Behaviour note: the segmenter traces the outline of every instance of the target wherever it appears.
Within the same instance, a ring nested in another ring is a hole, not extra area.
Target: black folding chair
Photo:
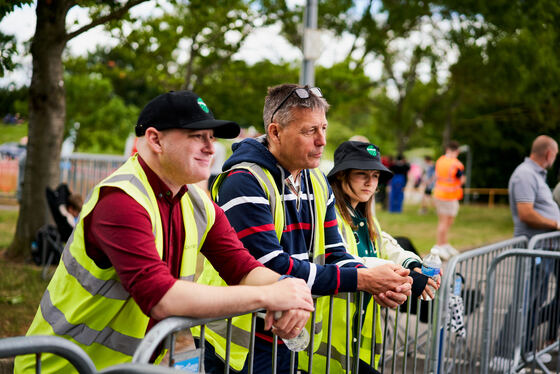
[[[51,265],[58,263],[63,251],[65,243],[71,235],[73,228],[67,220],[67,219],[60,211],[60,205],[65,205],[70,194],[69,187],[65,184],[60,184],[55,191],[48,187],[45,192],[48,206],[55,225],[47,224],[41,227],[37,233],[38,245],[40,245],[40,253],[41,265],[43,265],[42,274],[42,278],[46,280],[52,276],[51,269]]]

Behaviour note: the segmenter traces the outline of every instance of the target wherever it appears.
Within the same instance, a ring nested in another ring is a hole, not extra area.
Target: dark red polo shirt
[[[138,304],[143,312],[149,315],[151,310],[178,279],[180,271],[182,252],[186,235],[182,217],[180,199],[187,191],[187,187],[183,186],[177,195],[173,197],[170,190],[160,178],[151,170],[139,156],[140,163],[157,198],[163,229],[163,261],[156,250],[149,214],[134,199],[118,188],[106,187],[101,189],[99,201],[93,210],[84,220],[86,251],[99,267],[104,268],[114,266],[122,284]],[[208,233],[201,251],[209,260],[228,284],[238,284],[244,276],[254,268],[262,265],[252,257],[239,240],[221,208],[214,204],[216,215],[215,223]],[[153,325],[155,321],[151,320],[149,327]]]

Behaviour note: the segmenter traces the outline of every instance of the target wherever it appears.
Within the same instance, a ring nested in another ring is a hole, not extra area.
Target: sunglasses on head
[[[274,116],[280,108],[281,108],[291,95],[295,93],[300,99],[305,99],[309,98],[311,93],[317,97],[323,97],[321,89],[318,87],[312,87],[310,88],[296,88],[290,91],[290,92],[281,102],[276,108],[273,113],[270,119],[269,123],[272,123]]]

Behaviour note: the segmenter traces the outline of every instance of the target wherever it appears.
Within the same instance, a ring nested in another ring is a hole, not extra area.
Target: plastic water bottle
[[[423,259],[422,269],[422,273],[437,282],[439,280],[441,271],[442,262],[438,255],[431,252]],[[430,286],[434,294],[435,294],[435,289]],[[425,300],[432,300],[429,297]]]
[[[303,328],[299,334],[299,335],[294,338],[290,339],[282,339],[284,343],[288,349],[294,352],[299,352],[305,350],[309,344],[310,340],[309,334],[306,328]],[[274,317],[277,319],[281,318],[282,312],[276,311]]]

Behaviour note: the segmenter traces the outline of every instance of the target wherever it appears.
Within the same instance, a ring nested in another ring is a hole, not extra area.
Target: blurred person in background
[[[450,141],[446,146],[444,154],[437,159],[435,166],[435,173],[436,179],[433,192],[434,202],[438,217],[438,221],[436,233],[436,245],[432,248],[432,252],[440,256],[443,260],[447,260],[451,257],[459,253],[449,242],[449,231],[459,210],[459,201],[463,196],[463,191],[462,186],[465,182],[464,167],[462,163],[458,160],[459,150],[459,143],[455,141]]]
[[[429,208],[433,205],[432,196],[432,192],[435,185],[435,165],[431,156],[424,156],[425,165],[424,172],[422,178],[422,182],[425,186],[424,191],[422,198],[419,214],[426,214]]]
[[[410,169],[410,165],[402,154],[399,154],[393,164],[389,168],[394,175],[390,181],[389,202],[389,212],[396,213],[401,213],[403,208],[404,194],[404,189],[406,186],[408,179],[407,175]]]

